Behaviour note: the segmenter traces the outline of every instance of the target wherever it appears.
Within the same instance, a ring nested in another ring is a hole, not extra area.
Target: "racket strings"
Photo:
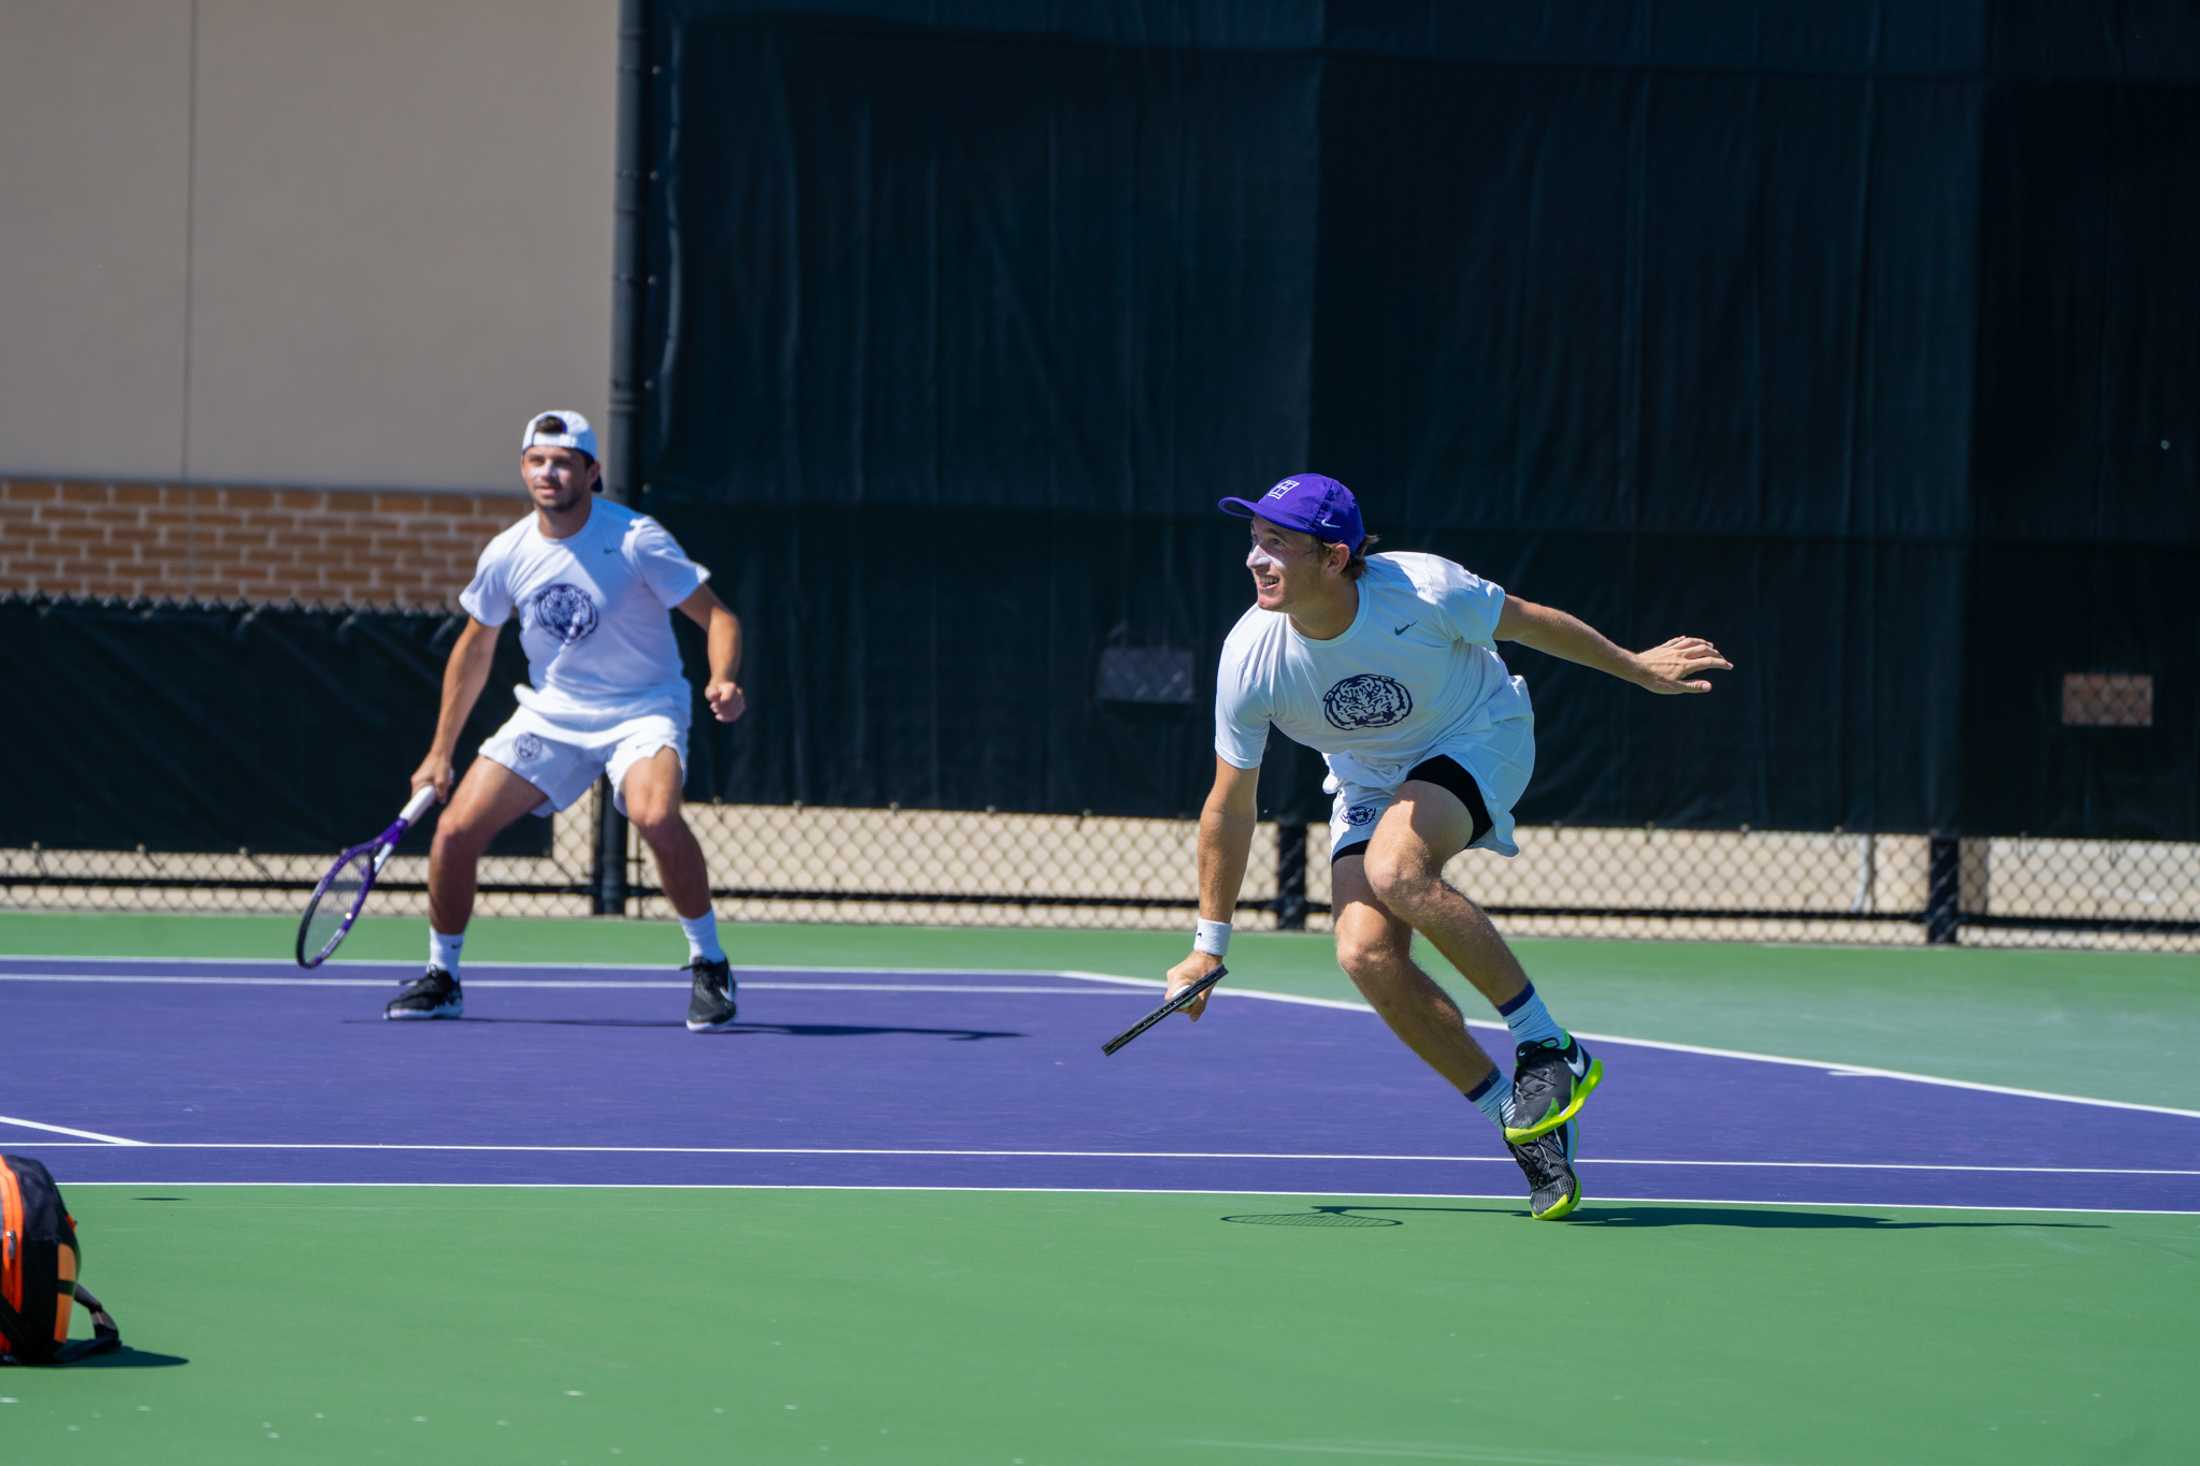
[[[329,879],[319,894],[307,920],[304,948],[308,954],[322,955],[343,931],[344,924],[371,878],[373,868],[372,853],[363,851],[344,863]]]

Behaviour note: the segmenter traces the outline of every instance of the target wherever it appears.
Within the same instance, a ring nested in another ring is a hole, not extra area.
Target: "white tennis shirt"
[[[1347,631],[1329,640],[1301,636],[1285,613],[1250,607],[1228,636],[1220,658],[1215,711],[1215,752],[1237,768],[1259,766],[1269,727],[1322,753],[1333,774],[1348,784],[1386,788],[1437,747],[1511,719],[1532,716],[1524,681],[1510,675],[1493,642],[1506,592],[1450,561],[1427,553],[1393,552],[1370,556],[1359,587],[1359,610]]]
[[[624,505],[597,497],[583,529],[564,540],[545,537],[533,513],[496,536],[484,549],[459,603],[472,618],[494,628],[518,613],[533,688],[514,689],[522,706],[551,719],[589,727],[657,713],[686,725],[691,696],[667,613],[710,577],[657,521]]]

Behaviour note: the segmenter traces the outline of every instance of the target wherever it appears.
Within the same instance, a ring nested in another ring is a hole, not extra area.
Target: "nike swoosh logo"
[[[1414,621],[1410,621],[1394,628],[1394,635],[1400,635],[1418,623]]]

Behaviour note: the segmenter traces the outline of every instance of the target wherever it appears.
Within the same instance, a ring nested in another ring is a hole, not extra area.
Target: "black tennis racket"
[[[301,967],[312,969],[326,960],[344,940],[360,912],[375,881],[407,829],[436,801],[433,785],[418,788],[394,822],[375,839],[346,849],[312,892],[299,925],[296,944],[296,960]]]
[[[1218,964],[1212,971],[1148,1013],[1135,1024],[1103,1045],[1103,1055],[1112,1055],[1160,1021],[1186,1007],[1208,991],[1226,975],[1227,967]]]

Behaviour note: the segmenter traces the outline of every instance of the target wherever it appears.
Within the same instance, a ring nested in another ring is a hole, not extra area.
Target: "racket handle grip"
[[[416,790],[401,812],[400,819],[409,825],[414,822],[436,802],[436,795],[433,784],[423,786]]]

